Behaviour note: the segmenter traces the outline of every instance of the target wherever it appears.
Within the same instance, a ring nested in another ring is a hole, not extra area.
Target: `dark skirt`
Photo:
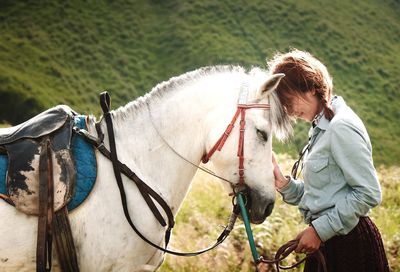
[[[321,250],[325,257],[327,264],[328,272],[370,272],[383,272],[390,271],[383,244],[381,236],[376,226],[369,217],[361,217],[359,222],[355,228],[349,233],[346,235],[336,236],[328,240],[321,246]],[[312,259],[308,259],[305,264],[304,272],[311,272],[318,271],[318,263]]]

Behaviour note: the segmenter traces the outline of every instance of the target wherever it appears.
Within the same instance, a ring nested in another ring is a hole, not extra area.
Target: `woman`
[[[325,257],[329,271],[389,271],[389,268],[380,234],[376,226],[367,215],[371,209],[381,203],[381,190],[373,163],[371,142],[363,122],[346,104],[342,97],[332,96],[332,80],[325,66],[309,53],[297,50],[277,55],[268,63],[272,73],[284,73],[285,77],[281,81],[276,91],[288,114],[295,119],[299,118],[312,123],[309,142],[303,154],[303,160],[296,165],[302,168],[304,181],[298,180],[296,176],[284,176],[274,158],[275,185],[286,203],[297,205],[305,220],[309,226],[298,235],[299,243],[295,252],[310,253],[320,248]],[[317,271],[317,263],[312,259],[307,259],[304,271]]]

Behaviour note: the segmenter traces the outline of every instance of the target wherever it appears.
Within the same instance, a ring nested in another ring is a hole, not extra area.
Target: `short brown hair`
[[[294,96],[298,95],[302,96],[309,91],[315,91],[316,96],[321,102],[324,112],[325,117],[330,121],[333,117],[334,113],[328,106],[328,101],[331,97],[333,89],[332,79],[325,65],[309,53],[295,49],[287,53],[277,53],[268,63],[271,74],[281,73],[285,74],[277,88],[276,91],[280,100],[288,114],[291,114],[291,101]]]

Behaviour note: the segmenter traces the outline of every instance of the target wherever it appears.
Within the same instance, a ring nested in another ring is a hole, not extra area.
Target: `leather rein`
[[[266,259],[262,256],[257,260],[256,265],[263,263],[273,265],[275,265],[277,272],[281,269],[286,270],[292,269],[298,266],[302,263],[306,261],[306,259],[313,258],[317,261],[318,267],[317,271],[321,271],[328,272],[327,267],[324,255],[322,253],[320,250],[315,251],[311,253],[307,253],[307,256],[291,265],[287,266],[283,266],[279,263],[282,261],[298,247],[299,240],[290,240],[279,248],[276,253],[274,259],[270,260]]]
[[[173,214],[169,206],[162,197],[137,176],[130,168],[119,160],[116,149],[113,125],[110,110],[111,99],[107,91],[100,94],[100,103],[106,123],[110,149],[109,151],[104,144],[104,134],[100,127],[100,122],[95,123],[98,139],[85,130],[74,127],[75,132],[81,135],[107,158],[112,162],[113,168],[120,194],[123,209],[126,219],[131,227],[140,238],[153,247],[166,253],[179,256],[196,256],[211,250],[223,242],[229,235],[233,228],[240,211],[239,205],[233,203],[233,210],[227,225],[219,236],[214,244],[204,249],[194,252],[180,252],[167,249],[172,229],[175,223]],[[162,226],[167,228],[165,235],[165,248],[158,245],[151,241],[140,232],[133,223],[128,210],[126,194],[122,180],[122,174],[132,180],[136,185],[151,211]],[[239,192],[245,191],[244,158],[244,152],[245,118],[247,109],[258,109],[267,110],[271,108],[269,104],[251,104],[246,103],[247,97],[247,93],[243,94],[243,86],[235,114],[224,132],[207,154],[203,155],[202,162],[207,163],[214,153],[221,150],[232,131],[237,120],[240,115],[239,141],[237,153],[239,164],[238,168],[239,176],[239,183],[232,185],[234,197]],[[313,253],[309,254],[302,260],[290,266],[281,266],[279,263],[297,248],[298,240],[291,240],[279,248],[273,260],[269,260],[265,259],[261,256],[255,263],[256,265],[260,263],[275,264],[277,270],[282,269],[286,270],[294,268],[310,257],[316,258],[324,271],[326,271],[325,259],[319,250]],[[214,174],[210,170],[201,168],[186,159],[184,160],[204,171],[225,181],[230,181],[226,179]],[[161,206],[168,218],[168,223],[166,222],[154,203],[153,199]],[[169,147],[182,158],[184,158],[178,153],[166,142]]]
[[[168,249],[167,248],[169,242],[172,229],[175,223],[173,214],[169,206],[162,197],[142,180],[126,165],[119,160],[117,154],[113,126],[110,110],[110,106],[111,102],[110,97],[106,91],[100,94],[100,103],[106,123],[110,149],[109,151],[104,144],[104,134],[101,129],[99,121],[95,125],[98,136],[98,139],[92,135],[87,131],[82,129],[74,128],[75,132],[81,135],[107,158],[112,162],[113,168],[120,194],[123,209],[126,219],[131,227],[140,238],[153,247],[166,253],[179,256],[196,256],[211,250],[219,245],[228,237],[234,226],[238,213],[233,212],[230,217],[228,223],[213,245],[201,250],[194,252],[180,252]],[[128,211],[127,200],[122,178],[122,174],[134,182],[152,212],[161,225],[167,228],[165,235],[165,248],[152,242],[137,229],[132,220]],[[168,223],[166,222],[154,203],[153,199],[161,206],[168,218]]]

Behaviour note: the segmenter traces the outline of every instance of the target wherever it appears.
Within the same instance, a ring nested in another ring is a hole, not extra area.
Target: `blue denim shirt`
[[[322,116],[315,128],[311,130],[311,148],[304,160],[303,181],[291,178],[287,186],[279,190],[285,202],[294,205],[298,205],[300,211],[304,217],[305,223],[313,225],[320,238],[324,242],[336,235],[344,235],[348,233],[357,225],[360,216],[366,216],[370,210],[381,202],[381,190],[373,163],[371,142],[365,127],[360,118],[347,106],[342,97],[335,97],[332,101],[332,107],[335,114],[331,122]]]

